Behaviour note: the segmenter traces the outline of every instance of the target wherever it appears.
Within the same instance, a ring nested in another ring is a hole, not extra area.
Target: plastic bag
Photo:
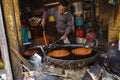
[[[4,68],[4,64],[2,60],[0,58],[0,69]]]

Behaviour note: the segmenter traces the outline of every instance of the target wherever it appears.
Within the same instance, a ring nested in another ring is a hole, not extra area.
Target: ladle
[[[41,51],[43,52],[43,57],[44,55],[43,60],[44,62],[46,59],[46,53],[44,49],[44,46],[40,46]]]

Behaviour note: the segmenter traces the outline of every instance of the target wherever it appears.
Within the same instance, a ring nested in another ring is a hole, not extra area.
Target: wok
[[[53,64],[60,67],[65,68],[75,68],[73,69],[77,68],[81,68],[88,65],[89,64],[94,62],[98,55],[98,53],[97,52],[93,50],[91,54],[83,56],[81,56],[75,55],[70,52],[70,55],[63,57],[59,58],[49,57],[51,56],[46,56],[46,62],[49,64]],[[57,50],[61,49],[65,49],[67,48],[55,48],[51,50],[48,50],[48,52],[46,54],[51,51],[55,50],[59,49]],[[71,50],[75,48],[68,47],[67,51],[68,50],[72,51]]]
[[[44,56],[43,57],[44,62],[45,62],[50,65],[53,64],[59,67],[66,68],[81,68],[88,65],[88,64],[93,63],[98,56],[97,50],[96,52],[94,49],[90,55],[83,56],[79,56],[75,55],[70,52],[70,55],[64,57],[58,58],[51,57],[47,55],[48,53],[49,52],[55,50],[61,50],[62,49],[71,51],[73,49],[78,48],[83,46],[79,44],[71,44],[69,45],[57,45],[57,46],[53,48],[49,48],[42,45],[41,47],[41,45],[37,46],[34,46],[34,48],[38,48],[42,50],[40,51],[42,51]]]

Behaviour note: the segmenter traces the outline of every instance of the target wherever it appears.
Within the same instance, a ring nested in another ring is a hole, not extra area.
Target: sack
[[[34,55],[30,57],[30,60],[27,60],[34,66],[35,70],[39,68],[40,66],[41,64],[42,66],[42,60],[41,56],[39,56],[36,52]]]

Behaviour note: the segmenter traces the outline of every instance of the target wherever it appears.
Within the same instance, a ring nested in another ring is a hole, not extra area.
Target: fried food
[[[49,56],[58,58],[68,56],[70,54],[68,50],[56,50],[49,52],[48,55]]]
[[[73,49],[72,52],[73,54],[78,55],[84,55],[82,56],[86,55],[91,54],[92,50],[92,48],[76,48],[78,49]]]
[[[24,52],[24,55],[29,56],[39,52],[40,51],[33,49],[35,50],[28,50]]]

